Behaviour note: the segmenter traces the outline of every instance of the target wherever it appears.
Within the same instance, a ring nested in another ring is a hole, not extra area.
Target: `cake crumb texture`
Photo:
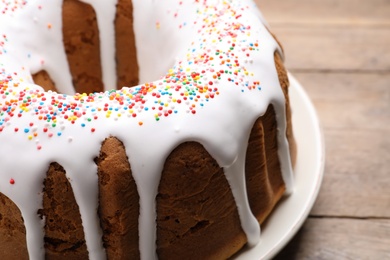
[[[103,143],[99,156],[95,160],[98,166],[99,188],[99,209],[100,221],[103,232],[103,244],[106,250],[108,259],[140,259],[138,239],[139,240],[138,224],[139,212],[139,197],[134,179],[132,176],[129,162],[122,142],[114,137],[109,137]]]
[[[18,207],[6,196],[0,192],[0,253],[1,259],[6,260],[15,260],[13,259],[27,260],[29,259],[27,250],[26,239],[26,233],[22,218],[21,213]]]
[[[63,39],[66,53],[73,81],[73,84],[77,93],[90,93],[103,91],[102,73],[101,64],[100,50],[99,31],[95,11],[91,5],[75,0],[63,0],[63,12],[62,16],[63,22]]]
[[[160,259],[208,259],[222,253],[227,257],[232,254],[231,250],[236,251],[235,245],[241,247],[240,243],[245,243],[246,236],[242,230],[235,202],[229,185],[225,177],[223,170],[204,148],[203,146],[195,142],[188,142],[180,145],[168,156],[162,173],[157,200],[157,253]],[[221,248],[228,249],[220,252]],[[225,248],[228,243],[229,248]]]
[[[46,179],[44,180],[43,199],[43,208],[37,212],[45,219],[45,224],[44,228],[45,234],[44,238],[45,246],[45,259],[61,260],[62,259],[85,259],[88,255],[85,241],[83,228],[78,206],[75,200],[74,194],[63,167],[57,163],[52,163],[49,168]]]

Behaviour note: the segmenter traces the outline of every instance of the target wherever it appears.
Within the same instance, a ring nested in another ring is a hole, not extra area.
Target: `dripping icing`
[[[27,243],[30,259],[43,259],[43,221],[36,215],[37,209],[42,208],[42,185],[49,163],[55,161],[63,166],[72,186],[82,219],[87,247],[91,259],[105,259],[98,218],[95,213],[97,208],[97,181],[96,166],[93,161],[100,149],[101,142],[109,136],[116,136],[124,143],[140,197],[140,250],[142,259],[156,259],[155,203],[161,171],[167,155],[180,143],[190,140],[200,142],[224,170],[237,204],[243,228],[251,245],[258,243],[261,228],[249,210],[244,178],[245,144],[254,121],[266,111],[268,104],[273,104],[277,115],[279,155],[284,179],[288,192],[292,189],[291,168],[285,132],[285,106],[274,63],[273,55],[279,48],[275,41],[259,20],[263,20],[254,3],[249,0],[239,2],[221,1],[184,1],[178,8],[176,0],[162,1],[142,0],[133,1],[135,31],[140,68],[141,82],[150,82],[132,89],[88,95],[62,95],[52,92],[44,93],[40,87],[33,84],[31,75],[45,68],[63,93],[73,94],[71,78],[62,41],[61,22],[62,0],[45,1],[38,0],[19,7],[15,12],[8,12],[0,17],[0,73],[1,87],[7,91],[0,94],[0,108],[4,109],[0,117],[0,165],[0,175],[2,179],[15,179],[15,185],[0,181],[0,191],[12,199],[22,212],[27,232]],[[93,6],[96,12],[102,41],[103,79],[106,87],[115,86],[114,31],[113,23],[103,23],[104,19],[114,21],[116,0],[106,1],[82,0]],[[61,117],[60,110],[55,110],[59,119],[38,120],[39,116],[54,110],[43,99],[76,109],[74,124]],[[231,48],[243,50],[236,52],[240,64],[220,65],[214,53],[218,50],[226,56]],[[163,52],[159,46],[146,46],[145,42],[164,43],[171,48]],[[225,70],[233,72],[240,69],[236,76],[219,75]],[[27,100],[28,107],[20,106],[15,97]],[[10,18],[16,21],[13,26],[1,26]],[[183,87],[199,76],[198,82],[193,81],[190,88]],[[180,91],[176,91],[172,86],[182,83]],[[104,110],[107,103],[113,112],[109,113]],[[162,107],[162,112],[154,112],[153,107]],[[17,160],[25,163],[17,166],[11,163]],[[51,134],[41,134],[41,129],[47,129]],[[27,166],[29,170],[29,176],[20,175],[26,171]],[[208,55],[214,58],[214,62],[204,58]],[[37,111],[39,107],[45,107],[47,111]],[[21,109],[22,117],[14,116]],[[9,152],[23,150],[23,154]],[[215,21],[215,27],[210,27],[211,21]],[[122,107],[123,102],[132,108]],[[20,89],[26,90],[21,97]],[[45,41],[54,42],[48,46]],[[22,129],[15,134],[15,128]],[[36,138],[31,133],[39,133]],[[230,117],[221,115],[221,111]],[[214,4],[218,12],[213,9]],[[146,147],[154,149],[140,149]]]

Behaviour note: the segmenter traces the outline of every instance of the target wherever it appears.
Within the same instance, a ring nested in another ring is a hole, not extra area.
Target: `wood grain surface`
[[[317,110],[325,136],[326,160],[324,180],[317,200],[307,220],[299,232],[274,259],[390,259],[390,1],[386,0],[363,1],[359,0],[256,0],[271,28],[283,45],[286,56],[286,66],[301,83],[309,95]]]

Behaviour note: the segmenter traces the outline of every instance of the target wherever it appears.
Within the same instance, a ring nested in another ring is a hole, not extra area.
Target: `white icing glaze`
[[[136,42],[142,83],[164,76],[159,80],[133,88],[90,95],[63,95],[44,91],[32,82],[31,74],[46,69],[62,93],[73,94],[70,74],[62,41],[62,0],[36,0],[23,4],[14,3],[15,11],[7,10],[3,1],[0,6],[0,72],[0,191],[13,200],[22,212],[27,232],[27,242],[30,259],[43,259],[43,222],[36,213],[42,206],[43,182],[50,162],[59,162],[65,169],[80,209],[90,259],[105,259],[97,213],[98,193],[96,166],[93,159],[98,155],[102,141],[109,136],[116,136],[124,143],[140,197],[139,238],[142,259],[155,259],[156,222],[156,198],[161,172],[167,155],[178,145],[186,141],[199,141],[224,170],[236,201],[242,225],[251,246],[259,242],[260,226],[250,211],[245,184],[245,155],[250,132],[255,120],[265,112],[269,104],[273,104],[277,116],[279,153],[283,176],[288,191],[292,191],[292,172],[286,137],[285,103],[276,72],[273,55],[280,48],[261,22],[262,16],[252,1],[221,1],[133,0]],[[100,32],[103,79],[106,87],[115,86],[114,25],[116,1],[82,0],[95,8]]]

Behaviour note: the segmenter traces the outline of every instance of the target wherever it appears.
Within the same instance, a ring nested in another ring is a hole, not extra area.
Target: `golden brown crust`
[[[84,233],[79,208],[75,200],[72,188],[66,176],[64,168],[60,165],[56,163],[52,163],[49,168],[47,175],[44,181],[43,200],[43,208],[37,212],[45,219],[45,224],[44,228],[45,234],[44,238],[45,244],[45,259],[61,260],[76,259],[86,259],[88,255],[84,237]]]
[[[116,42],[116,49],[117,73],[118,77],[117,88],[118,89],[122,88],[123,86],[130,87],[137,85],[139,83],[138,72],[139,71],[138,66],[136,53],[135,38],[133,27],[133,14],[132,1],[126,0],[119,0],[117,6],[117,14],[115,22]]]
[[[34,83],[42,87],[45,91],[49,91],[49,90],[57,92],[57,90],[53,81],[50,77],[50,75],[44,70],[42,70],[37,73],[33,75],[32,75]]]
[[[139,197],[134,179],[133,179],[130,167],[123,144],[117,138],[109,137],[103,143],[99,157],[95,160],[98,166],[99,188],[99,209],[100,221],[103,231],[103,242],[106,249],[108,259],[137,259],[140,257],[139,250],[138,220],[139,212]]]
[[[66,53],[76,93],[89,93],[103,91],[102,75],[100,53],[100,48],[99,33],[95,11],[90,5],[77,0],[63,0],[63,14],[62,12],[63,26],[63,39]]]
[[[261,223],[264,221],[282,195],[285,190],[284,182],[282,178],[277,151],[277,143],[276,122],[275,113],[271,104],[268,108],[266,113],[255,122],[251,132],[248,144],[245,171],[246,169],[246,179],[249,202],[253,213]]]
[[[236,206],[230,187],[225,177],[223,170],[205,149],[199,143],[190,142],[179,145],[168,157],[162,173],[157,200],[157,252],[160,259],[203,259],[216,258],[227,258],[240,248],[246,239],[242,230]]]
[[[297,151],[296,144],[293,134],[292,123],[291,112],[292,114],[289,95],[289,82],[287,72],[284,66],[283,61],[278,52],[274,53],[275,64],[277,71],[280,83],[285,97],[286,103],[286,112],[287,128],[286,135],[289,143],[291,159],[293,165],[295,165],[297,155]]]
[[[1,259],[6,260],[12,260],[16,259],[25,260],[29,260],[28,255],[26,243],[26,232],[24,227],[23,220],[21,213],[19,209],[10,199],[0,192],[0,253]]]

